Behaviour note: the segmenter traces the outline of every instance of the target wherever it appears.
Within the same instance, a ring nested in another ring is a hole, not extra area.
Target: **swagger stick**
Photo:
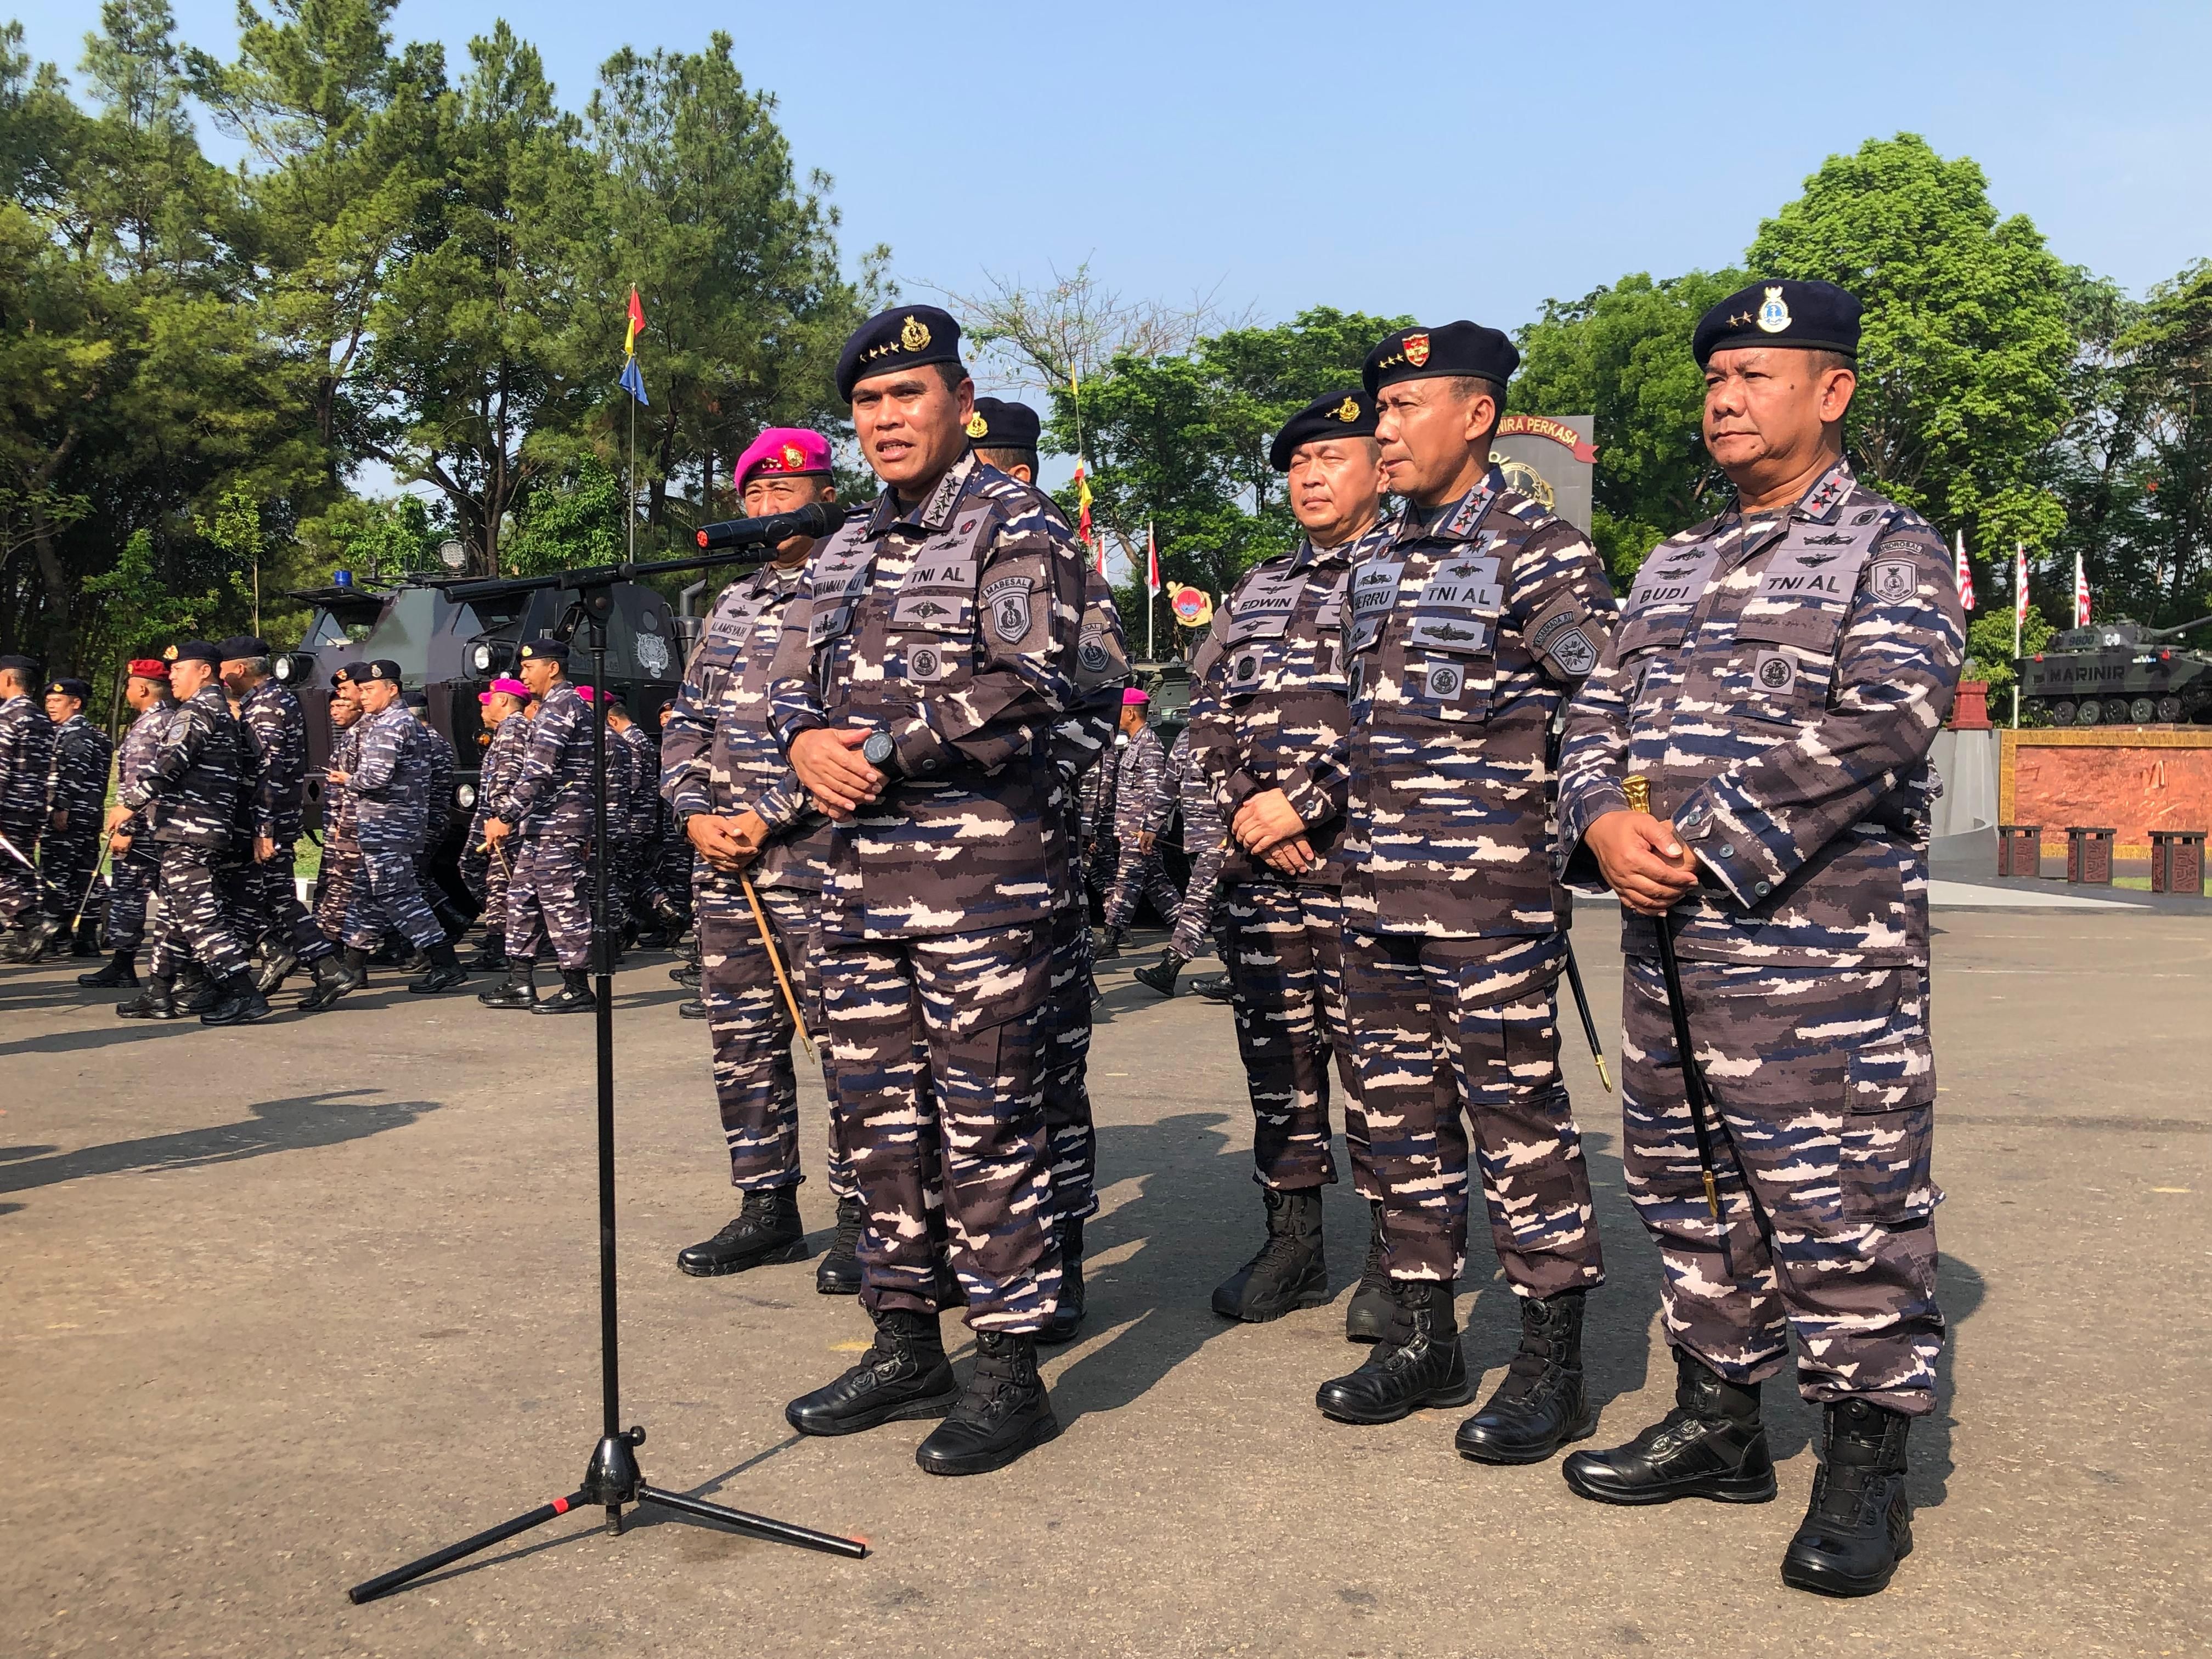
[[[1613,1088],[1590,1006],[1571,941],[1566,946],[1565,971],[1577,1008],[1595,1065],[1603,1086],[1609,1091]]]
[[[787,1007],[809,1060],[814,1060],[815,1053],[806,1024],[801,1014],[780,955],[773,940],[756,892],[749,877],[740,873],[740,881],[764,949],[767,952]]]
[[[1702,1071],[1695,1055],[1668,915],[1654,918],[1659,955],[1684,1081],[1686,1097],[1702,1172],[1704,1188],[1724,1255],[1728,1253],[1726,1229],[1717,1191],[1712,1146],[1705,1121],[1707,1093]],[[1649,780],[1638,774],[1624,779],[1624,790],[1629,810],[1650,815]]]

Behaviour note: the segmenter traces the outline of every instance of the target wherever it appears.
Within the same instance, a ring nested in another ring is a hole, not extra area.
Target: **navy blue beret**
[[[1389,335],[1369,352],[1363,366],[1362,384],[1370,397],[1385,386],[1420,378],[1478,376],[1503,387],[1519,367],[1519,354],[1510,338],[1500,331],[1461,319],[1435,327],[1411,327]]]
[[[1862,304],[1856,296],[1831,283],[1784,279],[1752,283],[1710,309],[1698,322],[1693,336],[1693,356],[1702,368],[1717,350],[1748,348],[1786,348],[1826,350],[1856,357],[1861,336]]]
[[[836,368],[836,386],[840,400],[849,403],[858,380],[925,364],[959,362],[960,326],[949,313],[931,306],[913,306],[886,310],[862,325],[846,342]]]
[[[1332,438],[1374,436],[1376,429],[1377,412],[1372,398],[1358,389],[1352,389],[1323,395],[1291,416],[1274,437],[1269,451],[1270,464],[1277,471],[1287,471],[1295,450],[1303,444]]]

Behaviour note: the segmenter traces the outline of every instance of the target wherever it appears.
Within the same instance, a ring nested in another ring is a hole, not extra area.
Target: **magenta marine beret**
[[[1122,702],[1124,707],[1145,706],[1149,703],[1149,693],[1143,689],[1132,686],[1125,689]]]
[[[828,439],[819,433],[806,428],[772,428],[763,430],[736,460],[733,474],[734,486],[741,492],[752,474],[789,476],[825,476],[832,471]]]

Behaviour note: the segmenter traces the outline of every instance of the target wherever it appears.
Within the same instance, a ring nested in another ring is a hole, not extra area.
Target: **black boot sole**
[[[1710,1475],[1662,1487],[1635,1489],[1614,1488],[1589,1481],[1571,1459],[1562,1466],[1562,1476],[1571,1490],[1584,1498],[1620,1506],[1653,1506],[1693,1497],[1722,1503],[1748,1504],[1771,1502],[1778,1494],[1778,1484],[1771,1469],[1762,1478]]]
[[[828,1296],[857,1296],[864,1286],[856,1267],[849,1281],[841,1274],[827,1276],[817,1271],[815,1285],[818,1294]]]
[[[1213,1312],[1225,1318],[1245,1323],[1273,1322],[1293,1312],[1324,1305],[1332,1298],[1325,1285],[1301,1291],[1288,1303],[1258,1310],[1245,1310],[1231,1299],[1225,1298],[1219,1288],[1215,1291],[1211,1304]]]
[[[886,1407],[828,1424],[809,1425],[787,1406],[786,1420],[797,1432],[816,1437],[834,1437],[866,1431],[894,1422],[942,1419],[948,1414],[961,1395],[957,1382],[950,1382],[940,1393],[914,1397]]]
[[[694,1266],[684,1261],[680,1254],[678,1261],[678,1270],[689,1276],[705,1278],[727,1276],[763,1266],[788,1264],[807,1259],[810,1254],[804,1240],[800,1238],[780,1246],[768,1252],[723,1264]]]
[[[990,1473],[1008,1466],[1032,1450],[1058,1437],[1062,1429],[1055,1416],[1048,1413],[1033,1423],[1017,1440],[985,1450],[958,1456],[924,1456],[924,1448],[917,1447],[915,1456],[917,1465],[927,1473],[941,1476],[956,1477]]]
[[[1554,1440],[1539,1445],[1503,1446],[1468,1435],[1463,1428],[1455,1437],[1455,1449],[1462,1458],[1474,1462],[1499,1466],[1522,1466],[1542,1462],[1556,1455],[1564,1446],[1592,1437],[1597,1430],[1599,1417],[1595,1409],[1589,1410],[1583,1419]]]
[[[471,976],[465,971],[434,974],[409,983],[407,988],[410,994],[421,995],[438,994],[465,984]]]
[[[1913,1541],[1908,1530],[1887,1567],[1877,1575],[1856,1577],[1796,1562],[1785,1554],[1780,1574],[1784,1584],[1795,1589],[1838,1599],[1862,1597],[1880,1593],[1889,1585],[1897,1566],[1912,1552]]]
[[[204,1025],[216,1028],[222,1028],[238,1024],[257,1023],[272,1017],[276,1012],[264,1004],[258,1009],[242,1012],[237,1015],[217,1018],[215,1010],[200,1017],[200,1023]]]
[[[1455,1407],[1472,1403],[1478,1391],[1472,1376],[1460,1383],[1441,1387],[1397,1406],[1372,1413],[1340,1406],[1333,1408],[1317,1394],[1316,1405],[1324,1416],[1334,1421],[1359,1425],[1382,1425],[1400,1421],[1419,1410],[1437,1407]]]

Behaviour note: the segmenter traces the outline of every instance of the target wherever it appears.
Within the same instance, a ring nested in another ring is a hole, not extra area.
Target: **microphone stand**
[[[585,628],[592,656],[593,818],[596,859],[592,902],[596,1050],[600,1328],[603,1407],[602,1434],[576,1490],[348,1589],[349,1600],[358,1605],[386,1595],[437,1570],[588,1504],[604,1508],[605,1532],[621,1535],[625,1506],[653,1506],[724,1525],[750,1536],[857,1559],[870,1553],[866,1542],[726,1507],[647,1483],[635,1452],[647,1439],[642,1426],[621,1427],[616,1254],[612,988],[613,937],[609,923],[605,663],[607,621],[614,611],[614,586],[639,574],[763,562],[763,549],[811,526],[794,526],[794,514],[710,527],[732,550],[644,563],[630,562],[544,576],[456,584],[447,590],[458,601],[536,587],[557,589],[574,595],[559,631],[564,638]]]

